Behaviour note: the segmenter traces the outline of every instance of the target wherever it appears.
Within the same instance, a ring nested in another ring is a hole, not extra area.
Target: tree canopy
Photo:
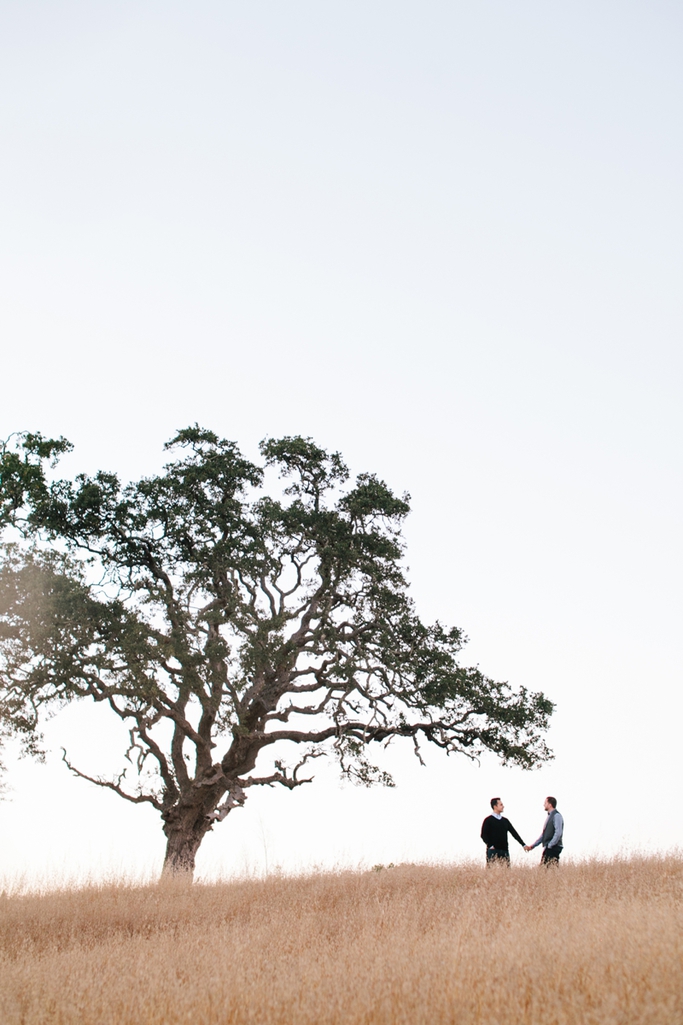
[[[131,738],[121,773],[113,779],[88,775],[65,759],[71,770],[133,802],[150,804],[160,813],[167,842],[165,869],[191,872],[202,837],[244,801],[251,787],[278,784],[291,789],[311,780],[306,766],[323,752],[337,757],[342,773],[363,784],[392,781],[367,755],[372,746],[408,737],[419,758],[421,742],[476,758],[488,750],[505,762],[530,768],[550,757],[543,738],[554,705],[542,694],[496,682],[459,660],[465,637],[459,628],[421,622],[407,589],[401,528],[410,505],[373,474],[361,473],[352,485],[343,459],[300,436],[263,441],[260,465],[244,458],[236,444],[196,425],[180,431],[165,447],[174,455],[161,474],[123,485],[113,472],[58,479],[53,467],[70,442],[28,433],[13,436],[0,450],[0,527],[5,531],[0,576],[0,713],[3,729],[23,738],[28,752],[40,753],[40,720],[54,707],[81,698],[103,703],[128,726]]]

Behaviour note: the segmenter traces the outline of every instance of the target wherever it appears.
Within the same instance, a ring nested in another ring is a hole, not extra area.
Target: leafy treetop
[[[345,774],[361,783],[392,780],[367,759],[368,746],[410,737],[419,756],[421,739],[473,758],[488,750],[505,762],[531,768],[550,756],[543,737],[553,705],[544,695],[490,680],[479,669],[460,665],[463,631],[420,621],[410,597],[402,565],[402,523],[409,510],[408,496],[397,497],[375,474],[360,474],[351,487],[344,460],[300,436],[262,442],[260,466],[246,459],[234,443],[196,425],[180,431],[165,447],[174,455],[161,474],[124,485],[111,472],[52,480],[47,470],[72,445],[36,434],[16,435],[0,449],[0,523],[7,539],[0,574],[0,669],[2,722],[38,752],[40,718],[50,707],[84,697],[105,704],[130,727],[129,763],[114,780],[82,775],[135,803],[150,803],[161,813],[168,842],[166,867],[190,870],[203,835],[244,800],[249,787],[277,783],[292,789],[309,779],[300,775],[303,765],[327,749],[336,755]],[[297,765],[287,767],[281,752],[293,744],[301,747]],[[286,486],[267,488],[271,469],[279,472]]]

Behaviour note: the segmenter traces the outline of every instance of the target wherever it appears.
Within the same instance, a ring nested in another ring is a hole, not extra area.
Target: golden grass
[[[522,1025],[665,1025],[683,1022],[683,860],[642,858],[605,863],[565,864],[559,869],[406,866],[365,873],[347,873],[190,887],[177,884],[93,887],[38,895],[9,895],[0,899],[0,1021],[5,1025],[228,1025],[325,1025],[329,1023],[368,1025],[496,1025],[506,1022]]]

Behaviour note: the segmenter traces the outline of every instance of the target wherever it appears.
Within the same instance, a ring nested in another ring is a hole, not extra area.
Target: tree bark
[[[203,838],[194,834],[184,835],[176,831],[167,839],[167,843],[162,873],[163,876],[184,876],[191,882],[194,874],[196,854]]]
[[[184,815],[179,815],[177,809],[165,821],[164,828],[167,838],[162,876],[185,876],[190,882],[194,876],[196,854],[204,837],[212,825],[202,808],[197,814],[197,809],[186,809]]]

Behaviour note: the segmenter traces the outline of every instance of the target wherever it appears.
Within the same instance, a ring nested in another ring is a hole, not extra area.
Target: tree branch
[[[134,795],[129,794],[122,789],[120,785],[120,781],[125,775],[125,771],[119,775],[118,781],[105,780],[99,777],[92,777],[79,770],[70,763],[67,757],[65,749],[62,747],[62,759],[70,771],[75,775],[100,787],[112,790],[121,797],[133,803],[150,803],[159,811],[163,810],[161,802],[153,795],[141,793]]]

